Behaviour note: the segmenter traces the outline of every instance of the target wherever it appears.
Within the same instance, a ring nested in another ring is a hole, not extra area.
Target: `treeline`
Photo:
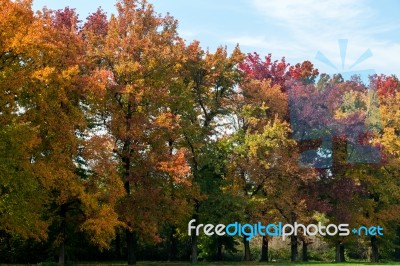
[[[100,8],[82,23],[73,9],[32,11],[31,0],[0,0],[0,263],[33,263],[48,260],[64,264],[66,260],[127,260],[130,266],[138,259],[173,260],[223,259],[224,253],[235,253],[237,242],[242,242],[245,260],[258,259],[251,256],[250,243],[244,239],[222,236],[188,236],[187,225],[194,218],[198,223],[227,224],[236,221],[243,223],[330,223],[384,227],[384,236],[324,236],[323,240],[336,249],[336,261],[344,261],[346,245],[371,246],[371,260],[400,258],[399,182],[400,158],[400,81],[394,76],[374,75],[366,85],[357,76],[348,82],[339,75],[320,75],[309,61],[290,66],[284,59],[273,61],[271,55],[261,58],[257,53],[244,55],[237,46],[230,55],[223,46],[213,51],[203,50],[198,42],[186,43],[177,33],[178,23],[173,17],[156,13],[147,1],[125,0],[117,2],[117,14],[108,17]],[[290,237],[291,261],[300,260],[298,249],[301,243],[305,261],[310,238],[300,235]],[[261,260],[268,260],[268,237],[262,237]],[[354,149],[358,144],[372,149]],[[351,155],[348,147],[360,152]]]

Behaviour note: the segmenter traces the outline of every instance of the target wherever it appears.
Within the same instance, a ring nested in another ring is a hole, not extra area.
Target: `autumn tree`
[[[178,92],[174,98],[175,109],[181,118],[182,135],[184,139],[183,145],[187,148],[189,161],[194,184],[199,188],[200,195],[191,199],[194,208],[193,219],[199,220],[205,214],[201,214],[204,205],[210,204],[205,199],[214,200],[216,190],[222,193],[224,171],[220,170],[225,168],[221,163],[221,158],[215,158],[209,155],[209,151],[216,151],[218,139],[224,136],[228,128],[229,106],[228,102],[235,94],[235,88],[242,78],[237,67],[243,56],[238,46],[229,56],[226,48],[220,47],[214,52],[202,50],[198,41],[194,41],[185,48],[185,59],[182,64],[182,79],[175,87]],[[198,252],[198,239],[197,235],[192,235],[191,244],[191,262],[197,262]],[[215,184],[216,188],[210,189],[210,184]]]
[[[179,114],[170,107],[172,86],[179,77],[183,44],[176,31],[177,23],[170,15],[162,16],[154,12],[153,7],[145,1],[135,1],[126,0],[117,2],[117,15],[112,15],[108,22],[103,14],[99,11],[90,16],[83,29],[85,44],[87,50],[86,63],[87,78],[89,85],[88,112],[95,124],[96,132],[102,131],[111,141],[111,146],[117,162],[116,170],[124,184],[125,195],[118,205],[119,218],[126,228],[128,265],[136,264],[134,251],[138,238],[145,240],[159,241],[158,231],[163,219],[172,224],[177,224],[180,218],[185,216],[185,196],[180,192],[191,186],[185,156],[185,151],[179,143],[181,138],[179,131],[180,121]]]
[[[0,177],[0,231],[13,235],[19,235],[25,238],[45,239],[48,223],[40,216],[44,210],[45,199],[42,186],[35,172],[37,168],[31,163],[33,150],[41,143],[38,134],[38,128],[31,125],[29,121],[24,117],[21,101],[24,91],[29,81],[29,76],[34,72],[34,65],[30,57],[32,52],[30,46],[31,42],[23,37],[32,33],[32,28],[37,28],[33,14],[30,8],[31,1],[14,2],[10,1],[0,1],[0,27],[2,31],[0,41],[0,165],[1,172]]]
[[[78,33],[78,19],[74,11],[68,8],[54,12],[46,9],[34,15],[31,9],[31,1],[12,2],[2,1],[4,16],[2,28],[11,30],[3,40],[2,52],[4,61],[4,83],[8,87],[1,90],[9,96],[1,97],[5,107],[3,119],[7,124],[2,133],[5,138],[1,148],[13,150],[20,158],[5,156],[4,172],[9,180],[21,178],[37,181],[30,183],[12,182],[21,185],[20,191],[24,194],[24,205],[28,204],[30,197],[35,196],[29,202],[33,216],[26,212],[25,217],[31,217],[32,228],[19,223],[18,234],[45,239],[48,225],[58,228],[58,233],[50,238],[59,249],[59,262],[63,265],[65,255],[66,227],[71,227],[74,232],[82,231],[88,233],[89,240],[103,248],[107,248],[114,234],[114,228],[118,223],[116,214],[112,205],[116,202],[107,195],[118,190],[118,184],[104,188],[104,182],[112,178],[103,173],[91,178],[80,176],[78,166],[79,149],[84,141],[78,135],[85,130],[86,124],[80,104],[82,77],[79,66],[83,51],[81,39]],[[22,131],[17,139],[9,139],[11,132],[18,133]],[[14,75],[9,75],[11,65],[14,69]],[[12,227],[8,225],[8,232],[13,232]],[[40,217],[46,221],[35,220]],[[23,232],[22,228],[32,231]],[[102,177],[102,182],[95,179]]]
[[[360,218],[365,225],[379,225],[383,227],[385,238],[378,235],[369,237],[371,249],[371,262],[377,262],[380,258],[380,251],[384,247],[393,249],[392,241],[398,237],[399,220],[396,215],[399,208],[399,184],[397,179],[398,167],[398,156],[396,155],[398,151],[398,134],[397,130],[399,121],[399,93],[400,85],[396,76],[389,76],[381,75],[372,77],[369,85],[379,96],[380,103],[379,110],[379,119],[380,123],[379,131],[371,136],[373,140],[371,144],[380,148],[381,154],[379,163],[354,169],[352,175],[359,179],[364,189],[363,200],[364,205],[363,212]]]
[[[291,103],[287,93],[295,79],[302,84],[309,84],[313,83],[318,72],[309,61],[291,67],[284,59],[273,61],[270,53],[263,61],[257,53],[249,54],[240,65],[240,69],[246,75],[246,81],[241,84],[240,91],[240,97],[235,101],[238,130],[244,138],[256,142],[251,144],[254,150],[261,150],[251,155],[243,155],[239,157],[242,162],[240,166],[236,166],[237,170],[241,169],[242,187],[247,195],[251,198],[259,198],[258,211],[253,215],[259,219],[266,215],[268,210],[271,219],[280,219],[292,224],[298,219],[305,219],[309,215],[306,203],[307,193],[305,189],[308,183],[315,175],[312,170],[302,169],[299,164],[301,147],[293,139],[289,109]],[[292,261],[297,260],[297,238],[292,236],[291,245]],[[262,251],[266,254],[268,239],[264,236]],[[246,150],[246,140],[237,145]],[[269,131],[277,133],[273,134]]]
[[[385,236],[324,236],[324,240],[336,248],[336,261],[344,261],[345,247],[355,243],[369,243],[372,262],[378,261],[385,252],[399,256],[400,230],[398,215],[400,203],[399,174],[400,82],[395,75],[374,75],[368,85],[356,77],[346,81],[339,75],[320,74],[309,60],[290,66],[284,58],[274,61],[269,53],[264,59],[257,53],[243,55],[238,46],[229,55],[227,47],[219,47],[214,51],[204,50],[197,40],[187,44],[177,33],[178,22],[171,16],[158,14],[146,0],[121,0],[116,3],[117,14],[109,16],[100,8],[82,22],[72,7],[54,11],[45,8],[34,15],[31,0],[0,0],[0,246],[8,252],[1,261],[15,263],[7,256],[11,253],[25,263],[31,263],[22,249],[16,253],[10,243],[15,240],[26,246],[39,243],[50,257],[57,252],[61,266],[72,252],[74,241],[100,250],[97,255],[110,248],[119,259],[126,252],[129,266],[136,263],[138,244],[150,246],[150,250],[165,249],[168,260],[177,259],[177,253],[190,252],[191,262],[197,262],[199,258],[222,260],[223,250],[235,252],[236,237],[187,235],[187,222],[193,218],[198,223],[263,222],[342,223],[383,226]],[[299,260],[298,243],[303,242],[303,259],[307,258],[308,238],[299,233],[290,237],[291,261]],[[262,242],[261,260],[267,260],[269,238],[265,236]],[[243,238],[244,260],[252,260],[249,241]],[[187,251],[179,251],[179,245],[187,245]]]

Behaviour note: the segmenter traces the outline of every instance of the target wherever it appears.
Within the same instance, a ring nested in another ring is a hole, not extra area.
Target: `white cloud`
[[[330,31],[335,28],[340,30],[353,29],[360,26],[360,20],[367,19],[373,15],[373,11],[364,4],[364,1],[350,0],[328,0],[324,1],[312,0],[295,1],[291,0],[269,1],[259,0],[253,0],[253,4],[257,10],[267,16],[276,19],[276,22],[284,25],[294,30],[307,31],[325,30],[321,32]]]
[[[197,32],[196,32],[192,30],[178,30],[180,34],[180,36],[184,38],[185,39],[191,39],[197,35]]]
[[[360,69],[373,68],[379,73],[399,73],[399,64],[395,58],[400,52],[399,44],[388,41],[385,42],[377,37],[378,34],[387,33],[398,31],[400,25],[394,24],[381,24],[376,20],[377,14],[364,0],[328,0],[324,1],[312,0],[295,1],[291,0],[270,1],[260,0],[252,0],[252,4],[256,11],[263,16],[270,27],[275,27],[275,32],[279,32],[279,41],[268,41],[262,36],[246,36],[231,38],[230,41],[236,39],[239,43],[251,45],[255,47],[272,51],[283,51],[287,58],[297,58],[302,57],[313,61],[317,67],[326,72],[334,70],[315,59],[315,55],[319,50],[341,70],[341,59],[337,39],[348,39],[345,69],[357,60],[362,53],[369,48],[372,50],[373,56],[352,70]]]
[[[371,59],[371,66],[376,69],[377,73],[396,74],[400,78],[400,64],[398,59],[398,55],[400,55],[400,44],[399,43],[395,44],[383,44],[376,46],[373,51],[374,55]]]
[[[275,58],[276,55],[280,55],[284,56],[286,51],[290,50],[294,50],[300,53],[305,53],[308,49],[300,44],[289,42],[288,41],[270,37],[266,37],[261,35],[257,36],[243,35],[244,36],[239,36],[228,38],[227,37],[226,42],[233,44],[239,44],[242,49],[247,50],[246,48],[257,49],[253,51],[255,51],[262,54],[265,50],[268,53],[273,53]]]

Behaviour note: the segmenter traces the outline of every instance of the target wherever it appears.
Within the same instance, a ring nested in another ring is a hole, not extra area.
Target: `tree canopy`
[[[117,13],[109,16],[100,8],[81,22],[74,8],[33,12],[31,0],[0,0],[0,243],[1,263],[32,263],[50,260],[65,264],[67,260],[125,260],[132,266],[138,259],[161,260],[222,260],[226,254],[236,254],[241,244],[245,261],[254,259],[249,241],[240,237],[188,235],[187,223],[194,218],[198,224],[258,223],[332,223],[384,227],[384,236],[292,236],[290,240],[290,260],[299,261],[298,244],[303,244],[303,260],[307,260],[307,246],[318,239],[335,249],[335,261],[345,261],[345,248],[356,251],[358,246],[370,246],[371,261],[400,259],[400,221],[398,216],[400,205],[400,81],[395,75],[374,75],[366,85],[356,76],[346,81],[340,74],[331,76],[319,72],[309,60],[291,66],[284,58],[274,61],[271,53],[263,58],[257,53],[244,54],[238,45],[231,52],[222,46],[213,51],[203,49],[199,41],[187,42],[179,36],[178,21],[170,15],[159,14],[146,0],[121,0],[116,3]],[[261,243],[261,260],[268,260],[268,244],[271,238],[263,237]]]

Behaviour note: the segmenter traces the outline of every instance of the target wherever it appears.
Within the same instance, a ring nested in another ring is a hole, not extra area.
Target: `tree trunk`
[[[123,150],[123,155],[121,159],[123,163],[124,169],[124,174],[123,172],[124,180],[124,187],[128,198],[131,196],[130,190],[130,170],[131,166],[130,161],[130,148],[131,142],[128,138],[124,143]],[[128,221],[128,228],[126,228],[127,253],[128,266],[136,264],[135,250],[136,235],[130,230],[129,226],[131,226]],[[127,117],[126,116],[127,122],[126,120],[127,133],[130,129],[130,122],[131,114],[129,110]]]
[[[191,250],[190,261],[193,263],[197,263],[198,259],[198,236],[193,232],[192,231],[191,242]],[[199,202],[196,202],[195,205],[195,214],[193,214],[192,218],[193,220],[194,218],[195,222],[193,225],[193,226],[197,226],[198,222],[198,213],[200,205]]]
[[[379,260],[379,254],[378,249],[377,240],[376,236],[372,236],[370,240],[371,244],[371,262],[378,262]]]
[[[337,242],[335,246],[335,262],[341,262],[340,253],[340,242]]]
[[[308,260],[308,243],[306,243],[303,239],[302,244],[302,260],[303,262],[307,262]]]
[[[128,265],[134,265],[136,264],[135,249],[136,245],[135,244],[136,240],[136,236],[134,232],[133,232],[128,229],[126,229],[127,247],[127,255]]]
[[[168,259],[169,261],[173,261],[176,260],[176,255],[178,250],[177,249],[177,240],[175,235],[176,233],[176,226],[172,225],[170,229],[170,234],[168,244]]]
[[[262,240],[262,244],[261,255],[260,261],[264,262],[268,262],[269,258],[268,259],[269,253],[268,255],[269,248],[268,244],[269,244],[268,238],[267,236],[263,236]]]
[[[61,234],[61,242],[59,252],[59,265],[64,265],[65,263],[65,247],[66,229],[66,207],[65,205],[61,205],[60,210],[60,215],[62,220],[61,223],[61,230],[60,228]]]
[[[341,262],[345,262],[346,261],[345,256],[345,249],[343,244],[341,242],[340,247],[340,252]]]
[[[192,234],[191,241],[191,255],[190,259],[192,263],[197,263],[198,259],[197,261],[198,250],[197,246],[198,236],[196,234]]]
[[[335,248],[335,262],[340,262],[340,243],[336,243]]]
[[[177,237],[176,239],[177,228],[175,225],[171,225],[170,228],[170,232],[168,242],[168,261],[172,261],[176,260],[177,256],[178,248]],[[173,202],[175,198],[175,188],[174,184],[173,179],[171,176],[169,180],[169,184],[171,191],[171,198]],[[168,142],[169,148],[169,154],[172,158],[173,154],[173,144],[174,142],[171,138]]]
[[[336,251],[335,262],[344,262],[345,260],[344,250],[344,246],[339,240],[336,244]]]
[[[396,247],[395,248],[394,260],[399,261],[400,261],[400,227],[397,227],[397,231],[395,243]]]
[[[218,261],[222,261],[222,244],[221,237],[218,237],[217,240],[217,255],[216,260]]]
[[[248,240],[246,240],[246,236],[243,236],[244,250],[244,261],[251,261],[251,257],[250,244]]]
[[[115,251],[116,249],[115,256],[118,261],[121,257],[121,237],[119,231],[116,235],[115,246]]]
[[[293,235],[291,237],[291,261],[293,262],[297,261],[298,253],[298,249],[297,236]]]
[[[64,240],[61,244],[59,252],[59,265],[64,265],[65,263],[65,245]]]

